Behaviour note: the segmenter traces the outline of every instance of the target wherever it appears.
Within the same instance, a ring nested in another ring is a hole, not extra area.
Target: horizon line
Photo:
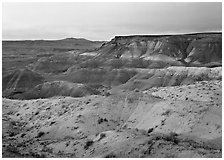
[[[82,39],[92,41],[109,41],[116,37],[123,37],[140,36],[166,36],[179,35],[183,35],[200,34],[204,34],[208,33],[206,34],[218,33],[222,33],[222,31],[203,31],[201,32],[191,32],[175,33],[170,33],[162,34],[164,33],[152,34],[138,34],[122,35],[118,35],[112,36],[114,37],[109,40],[94,40],[88,39],[84,37],[67,37],[55,39],[2,39],[2,41],[55,41],[69,39],[69,38],[72,39],[72,38],[75,39]]]

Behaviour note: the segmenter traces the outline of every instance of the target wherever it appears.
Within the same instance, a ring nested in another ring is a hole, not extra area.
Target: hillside
[[[3,97],[10,97],[16,94],[20,94],[34,87],[39,84],[43,83],[44,81],[44,77],[37,73],[35,73],[27,69],[19,69],[21,70],[17,70],[8,75],[3,77],[2,80],[2,87]]]
[[[6,41],[2,41],[2,56],[3,62],[2,66],[3,70],[3,75],[7,74],[18,69],[24,69],[28,66],[31,65],[40,59],[48,58],[52,56],[56,56],[60,55],[60,57],[64,57],[62,55],[67,53],[68,52],[74,53],[78,53],[89,50],[93,50],[99,47],[100,47],[103,42],[101,41],[92,41],[81,38],[80,39],[76,38],[65,38],[67,39],[57,40],[36,40]]]
[[[146,60],[161,61],[172,62],[181,61],[183,65],[191,66],[200,65],[202,66],[208,63],[217,62],[221,65],[222,53],[222,33],[196,33],[194,34],[190,34],[168,35],[145,35],[138,36],[140,35],[132,36],[117,36],[110,41],[105,43],[95,52],[98,58],[106,58],[104,59],[113,58],[131,59],[136,58],[142,58]]]
[[[84,39],[70,38],[54,41],[31,41],[3,42],[2,109],[2,158],[10,157],[19,158],[222,158],[222,38],[222,33],[196,33],[194,34],[164,35],[147,35],[117,36],[108,42],[94,42]]]
[[[175,87],[170,87],[145,90],[144,92],[126,92],[106,97],[97,95],[89,96],[80,98],[62,97],[57,97],[48,99],[26,100],[25,101],[15,100],[3,99],[3,157],[107,157],[196,157],[221,157],[221,138],[222,134],[221,129],[221,81],[203,81],[194,84]]]
[[[73,50],[76,49],[94,49],[100,46],[105,41],[92,41],[82,38],[64,38],[66,39],[56,40],[29,40],[11,41],[3,41],[3,46],[6,47],[18,47],[37,48],[52,48],[60,50],[61,49]]]
[[[220,67],[213,68],[199,67],[167,67],[169,68],[161,69],[147,69],[143,70],[134,76],[130,79],[124,84],[114,88],[114,90],[132,90],[136,89],[143,90],[148,89],[154,87],[160,87],[175,86],[188,85],[198,81],[202,81],[204,80],[208,81],[213,80],[221,80],[222,78],[222,68]]]
[[[103,90],[104,86],[96,85],[86,85],[79,83],[72,83],[65,81],[53,81],[51,82],[47,82],[37,85],[34,87],[20,94],[18,94],[11,96],[11,98],[16,99],[31,99],[48,98],[58,96],[65,96],[78,97],[82,97],[90,95],[100,95],[105,93],[107,92],[103,92]]]

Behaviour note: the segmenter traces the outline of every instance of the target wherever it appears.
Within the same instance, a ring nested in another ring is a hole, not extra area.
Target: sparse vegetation
[[[178,137],[177,138],[178,134],[174,132],[170,132],[166,137],[165,135],[165,140],[168,141],[170,141],[176,144],[177,144],[181,141],[180,140]]]
[[[36,138],[39,138],[41,137],[46,133],[41,131],[37,134]]]
[[[18,152],[20,152],[16,146],[9,144],[6,148],[7,151],[11,153],[19,154],[20,156],[20,153]]]
[[[171,114],[172,110],[170,109],[166,110],[166,111],[162,113],[162,116],[169,116]]]
[[[150,133],[155,129],[153,128],[149,128],[148,131],[148,133]]]
[[[100,136],[99,140],[97,141],[99,141],[106,137],[106,134],[105,133],[101,133]]]
[[[22,133],[21,135],[22,139],[26,134],[24,133]]]
[[[98,120],[98,124],[100,124],[104,122],[108,122],[109,121],[105,118],[99,118]]]
[[[116,154],[115,154],[112,152],[103,157],[106,158],[117,158]]]
[[[92,141],[94,140],[87,140],[84,146],[85,151],[86,150],[91,146],[92,146],[94,142]]]

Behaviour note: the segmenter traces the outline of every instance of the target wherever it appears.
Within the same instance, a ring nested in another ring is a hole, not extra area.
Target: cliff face
[[[123,58],[127,59],[132,58],[142,58],[150,60],[173,61],[182,61],[183,64],[192,64],[190,63],[204,64],[212,62],[221,62],[222,52],[221,53],[222,47],[222,38],[221,40],[222,34],[220,33],[201,33],[197,34],[176,35],[146,36],[117,36],[109,42],[104,44],[99,48],[97,52],[99,57],[110,58],[114,57],[115,58]]]
[[[206,63],[213,62],[220,62],[221,64],[222,58],[222,41],[221,36],[216,36],[218,37],[208,37],[200,39],[194,40],[190,43],[187,49],[188,57],[184,60],[189,63],[190,62]]]

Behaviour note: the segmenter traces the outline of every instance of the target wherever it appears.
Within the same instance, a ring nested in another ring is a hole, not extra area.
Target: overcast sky
[[[154,3],[150,2],[140,3],[92,3],[46,3],[42,2],[36,3],[17,3],[3,3],[3,16],[2,29],[3,39],[59,39],[69,37],[86,38],[92,40],[109,40],[117,35],[149,34],[185,33],[192,32],[215,31],[221,31],[222,25],[222,6],[221,2],[211,3],[205,3],[201,2],[197,3],[161,3]]]

